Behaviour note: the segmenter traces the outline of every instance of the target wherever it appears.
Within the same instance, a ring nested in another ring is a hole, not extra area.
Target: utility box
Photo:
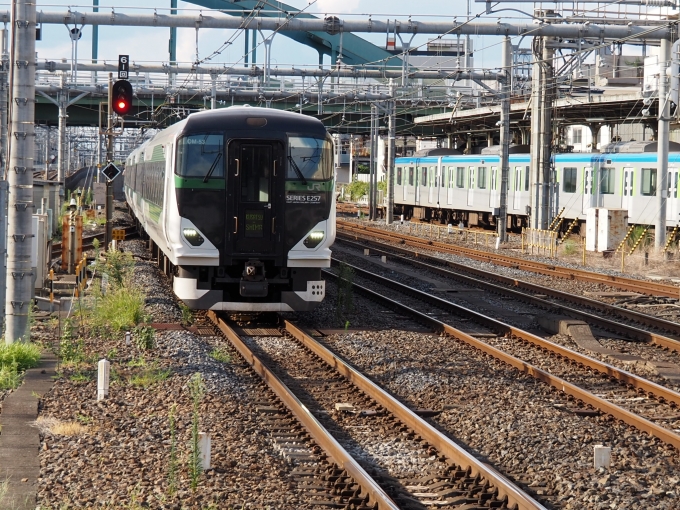
[[[598,223],[600,208],[588,208],[586,211],[586,250],[594,252],[597,251],[598,245]]]
[[[604,209],[599,209],[597,241],[597,251],[602,252],[616,249],[626,235],[628,228],[628,209]]]

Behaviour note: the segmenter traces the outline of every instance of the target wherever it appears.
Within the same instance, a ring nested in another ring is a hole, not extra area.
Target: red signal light
[[[128,114],[131,108],[133,96],[133,92],[132,85],[126,80],[118,80],[113,84],[112,91],[112,102],[111,107],[115,113],[121,116]]]

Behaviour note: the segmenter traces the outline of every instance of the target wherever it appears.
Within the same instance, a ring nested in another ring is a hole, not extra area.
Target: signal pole
[[[114,140],[112,122],[113,113],[112,106],[113,84],[113,73],[109,73],[108,80],[107,125],[107,135],[106,156],[107,162],[113,162],[114,156],[113,144]],[[107,179],[106,186],[106,205],[105,210],[106,218],[105,241],[105,250],[108,250],[109,243],[112,241],[112,227],[113,205],[113,187],[111,179]]]
[[[499,211],[498,232],[500,242],[503,243],[507,241],[507,208],[508,182],[510,173],[509,162],[510,128],[510,106],[511,84],[512,68],[511,45],[510,37],[505,36],[502,48],[502,64],[505,77],[501,85],[502,89],[501,100],[501,116],[500,120],[501,124],[500,138],[501,148],[501,182]]]
[[[31,288],[33,284],[31,262],[33,198],[33,172],[35,136],[34,123],[35,99],[35,52],[36,4],[31,0],[12,0],[12,36],[14,42],[11,57],[11,118],[10,155],[7,173],[9,188],[7,245],[8,249],[7,268],[6,324],[5,340],[7,344],[29,340],[28,320],[31,303]]]

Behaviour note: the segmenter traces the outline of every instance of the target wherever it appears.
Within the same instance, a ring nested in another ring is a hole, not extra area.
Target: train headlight
[[[303,243],[307,248],[314,248],[318,246],[323,240],[325,236],[325,231],[312,231],[308,236]]]
[[[199,246],[204,243],[204,239],[196,229],[192,228],[183,228],[183,234],[186,240],[193,246]]]

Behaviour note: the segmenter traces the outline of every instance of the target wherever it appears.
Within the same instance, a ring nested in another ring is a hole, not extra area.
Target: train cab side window
[[[465,186],[465,167],[456,167],[456,188],[464,188]]]
[[[414,167],[409,167],[409,173],[408,182],[409,186],[413,186],[414,184]]]
[[[224,137],[222,133],[203,133],[185,136],[178,141],[177,156],[177,161],[175,173],[182,177],[211,179],[220,178],[224,178],[225,159],[223,153],[223,139]]]
[[[568,193],[575,193],[576,191],[577,168],[573,167],[565,167],[563,170],[563,192]]]
[[[656,196],[657,180],[657,169],[643,168],[642,171],[641,194],[644,196]]]
[[[396,170],[396,183],[397,185],[401,185],[402,183],[402,167],[397,167]]]
[[[614,194],[615,182],[615,172],[614,168],[600,168],[600,194]]]
[[[477,172],[477,180],[478,188],[481,189],[486,189],[487,185],[487,168],[485,167],[478,167]]]

